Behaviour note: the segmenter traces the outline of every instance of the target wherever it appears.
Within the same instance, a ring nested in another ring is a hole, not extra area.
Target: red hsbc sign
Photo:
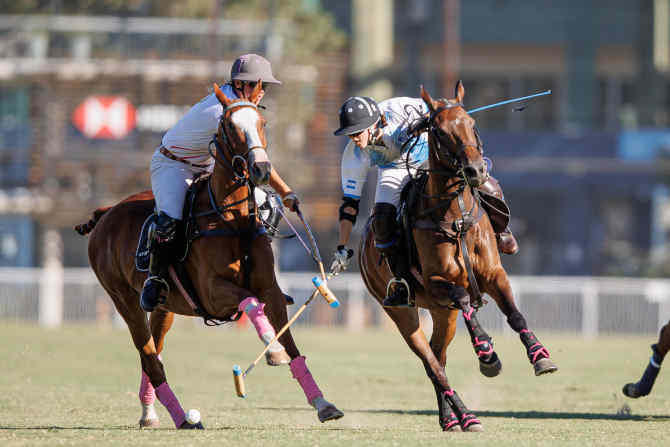
[[[129,101],[122,97],[114,96],[90,96],[75,109],[72,116],[72,122],[83,134],[90,138],[113,139],[119,139],[124,137],[136,126],[136,109]]]

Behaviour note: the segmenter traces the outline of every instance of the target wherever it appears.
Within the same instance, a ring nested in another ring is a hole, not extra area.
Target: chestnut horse
[[[249,100],[229,100],[215,84],[215,95],[224,107],[219,127],[213,141],[215,165],[206,187],[201,187],[195,198],[193,214],[198,230],[204,236],[192,240],[184,267],[200,300],[201,307],[209,316],[219,320],[229,320],[239,311],[246,311],[264,324],[265,333],[276,333],[287,322],[286,299],[279,287],[275,276],[274,259],[269,238],[260,229],[253,194],[254,187],[267,183],[272,168],[266,155],[265,121],[254,102],[263,87],[259,81]],[[168,385],[161,357],[165,337],[173,322],[174,314],[197,316],[194,309],[176,287],[172,287],[165,303],[152,312],[148,320],[138,301],[146,275],[136,269],[134,261],[142,224],[154,211],[153,195],[148,191],[127,198],[115,206],[96,210],[91,221],[74,228],[82,234],[90,233],[88,249],[91,267],[128,326],[135,346],[139,352],[142,372],[140,395],[143,413],[139,422],[141,427],[158,426],[158,418],[153,406],[156,396],[168,410],[177,428],[203,428],[186,421],[184,410]],[[319,419],[323,422],[341,417],[342,413],[324,398],[306,366],[289,329],[279,339],[279,351],[285,357],[290,356],[291,371],[305,392],[309,404],[316,408]],[[252,309],[240,306],[242,301],[253,303]]]
[[[406,224],[416,245],[417,271],[412,279],[416,294],[416,305],[429,310],[433,321],[433,332],[429,343],[420,328],[418,308],[384,308],[412,350],[422,361],[437,394],[440,423],[443,430],[481,431],[481,423],[467,408],[449,384],[445,373],[446,349],[455,334],[458,312],[461,308],[483,375],[497,376],[502,366],[495,352],[490,338],[479,325],[471,297],[478,296],[479,289],[491,296],[505,314],[510,325],[520,336],[537,375],[555,371],[556,367],[549,359],[548,351],[528,329],[524,318],[516,307],[507,275],[501,263],[494,231],[487,215],[482,208],[476,187],[484,183],[488,176],[480,140],[473,120],[463,108],[464,88],[460,80],[456,87],[456,98],[452,100],[435,100],[421,87],[421,96],[431,112],[424,122],[429,134],[429,165],[427,179],[414,190],[416,206],[408,211]],[[372,225],[368,222],[359,252],[359,263],[363,279],[370,292],[380,303],[385,295],[386,285],[392,274],[385,264],[380,262],[380,254],[375,247]]]

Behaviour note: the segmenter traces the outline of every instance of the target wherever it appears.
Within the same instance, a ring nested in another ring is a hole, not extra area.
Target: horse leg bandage
[[[274,337],[275,337],[276,333],[264,312],[265,303],[259,303],[255,297],[248,297],[239,304],[238,310],[245,312],[247,316],[255,328],[260,338],[265,344],[267,346]],[[284,348],[278,341],[274,341],[269,349],[270,352],[278,352],[284,350]]]
[[[141,385],[140,383],[139,398],[143,405],[152,405],[155,400],[155,391],[153,385],[152,385],[148,376],[145,372],[142,372]]]
[[[142,414],[140,422],[145,421],[157,420],[158,416],[155,410],[154,404],[155,400],[155,391],[153,385],[152,385],[148,376],[144,371],[142,371],[140,388],[139,393],[139,397],[142,408]]]
[[[649,394],[652,389],[657,376],[660,370],[663,358],[658,351],[657,345],[652,345],[652,355],[640,381],[637,383],[638,391],[641,396],[645,396]]]
[[[296,379],[302,388],[310,405],[313,405],[313,401],[318,398],[323,398],[323,394],[314,380],[308,368],[307,368],[304,356],[300,356],[293,359],[290,363],[290,368],[294,378]]]
[[[166,382],[155,388],[155,392],[160,402],[165,406],[173,420],[177,428],[181,427],[185,420],[185,413],[177,398],[172,391],[167,382]]]

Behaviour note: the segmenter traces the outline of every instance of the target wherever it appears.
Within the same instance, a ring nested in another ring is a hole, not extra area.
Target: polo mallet
[[[308,247],[282,210],[281,207],[277,208],[284,219],[315,262],[319,266],[321,277],[316,276],[312,278],[312,282],[318,291],[332,308],[335,308],[339,306],[339,302],[335,295],[329,288],[327,284],[327,279],[319,250],[310,227],[299,208],[296,205],[296,213],[301,221],[307,233],[311,247],[311,251]]]
[[[546,91],[522,97],[506,100],[496,103],[480,107],[473,109],[467,111],[468,115],[476,112],[485,110],[507,104],[521,101],[541,96],[549,95],[553,92],[550,90],[546,90]]]
[[[318,265],[321,273],[321,279],[316,276],[311,280],[319,292],[331,307],[335,308],[339,306],[339,302],[336,297],[327,285],[327,278],[318,247],[310,227],[304,218],[300,210],[296,205],[296,212],[306,231],[312,247],[312,254],[313,258]]]
[[[318,287],[298,310],[295,314],[279,331],[276,335],[266,346],[257,357],[243,373],[239,365],[234,365],[233,370],[233,377],[236,390],[237,396],[242,398],[246,398],[246,389],[244,379],[257,364],[273,343],[278,340],[283,333],[295,322],[302,312],[306,309],[309,304],[319,293],[324,294]],[[334,302],[339,304],[339,303],[333,294]],[[336,275],[327,275],[331,278]],[[330,292],[328,288],[326,292]]]

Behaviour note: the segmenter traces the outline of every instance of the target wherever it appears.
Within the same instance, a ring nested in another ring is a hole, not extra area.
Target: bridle
[[[247,197],[230,203],[219,205],[212,186],[212,175],[207,178],[207,190],[210,207],[207,211],[195,213],[191,216],[194,220],[202,216],[217,215],[225,225],[230,226],[223,213],[233,211],[236,206],[246,202],[248,211],[248,222],[245,228],[208,228],[201,231],[194,222],[192,239],[209,236],[225,236],[242,238],[242,245],[241,268],[243,272],[243,287],[250,289],[252,264],[251,259],[251,244],[257,235],[266,234],[264,226],[257,228],[257,212],[254,191],[255,185],[250,179],[247,168],[249,153],[254,149],[260,148],[266,150],[266,147],[258,146],[249,147],[243,154],[237,154],[234,150],[231,138],[227,131],[226,118],[235,108],[248,107],[258,110],[256,104],[243,100],[231,104],[225,107],[221,116],[219,127],[221,131],[214,135],[208,147],[209,153],[218,165],[232,172],[235,185],[223,198],[224,200],[240,187],[247,187]],[[212,149],[212,145],[216,146],[216,155]],[[191,200],[195,200],[194,194]]]
[[[441,138],[445,133],[436,123],[436,117],[444,111],[454,107],[464,107],[463,103],[446,100],[442,100],[445,104],[432,111],[427,120],[426,125],[428,132],[432,135],[436,145],[435,156],[439,164],[446,167],[446,170],[432,170],[437,173],[448,174],[457,174],[467,180],[463,172],[464,167],[460,159],[450,151],[445,149]],[[468,148],[475,148],[483,157],[483,145],[477,127],[473,127],[476,143],[466,143],[458,138],[458,147],[460,153]]]
[[[450,151],[445,149],[440,137],[446,133],[436,123],[436,117],[445,110],[458,106],[465,108],[462,103],[446,100],[442,100],[444,104],[432,111],[424,124],[433,139],[436,146],[434,153],[438,163],[446,169],[420,169],[424,172],[429,172],[451,178],[456,177],[454,181],[444,187],[443,192],[433,196],[423,193],[423,198],[438,200],[435,205],[424,210],[416,216],[415,227],[436,231],[451,240],[455,240],[459,244],[468,278],[472,291],[472,304],[476,309],[482,306],[482,296],[473,269],[465,237],[470,228],[478,223],[484,212],[480,202],[479,194],[476,188],[469,184],[468,178],[465,174],[463,164],[460,159]],[[448,221],[444,216],[436,218],[433,212],[449,207],[454,198],[457,201],[461,216]],[[465,142],[458,139],[458,145],[459,153],[469,148],[475,148],[483,156],[483,146],[476,125],[474,131],[476,140],[475,144]],[[469,210],[466,205],[463,192],[469,186],[472,194],[472,204]]]
[[[219,134],[223,144],[223,148],[215,134],[208,149],[210,155],[218,165],[231,170],[235,182],[240,185],[246,184],[249,180],[247,167],[248,163],[248,156],[251,151],[258,148],[267,150],[266,146],[256,146],[248,147],[246,151],[242,154],[237,154],[233,149],[232,141],[228,133],[228,126],[225,125],[225,120],[227,115],[232,113],[234,109],[248,107],[258,111],[258,106],[252,102],[244,100],[232,103],[224,109],[220,119],[219,126],[221,130]],[[217,148],[216,154],[211,150],[212,143]],[[217,155],[223,153],[223,159]],[[230,159],[225,155],[228,154]]]

